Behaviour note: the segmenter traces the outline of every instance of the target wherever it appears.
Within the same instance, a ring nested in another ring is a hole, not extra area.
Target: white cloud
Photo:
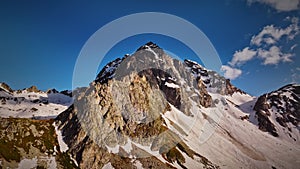
[[[250,47],[245,47],[243,50],[237,51],[234,53],[232,60],[229,63],[231,66],[240,65],[250,60],[255,56],[257,52],[251,49],[248,48]]]
[[[276,43],[281,42],[284,36],[287,40],[294,40],[299,33],[300,29],[298,25],[300,19],[296,17],[288,17],[284,20],[290,21],[290,24],[285,28],[276,27],[272,25],[265,26],[262,31],[252,37],[249,47],[245,47],[244,49],[235,52],[232,59],[228,64],[232,67],[239,66],[254,58],[259,58],[263,60],[263,65],[275,65],[281,62],[292,62],[291,58],[295,55],[292,53],[287,53],[283,52],[281,47]],[[291,52],[298,44],[294,44],[290,47]]]
[[[231,80],[235,79],[241,75],[242,74],[242,70],[234,68],[231,67],[226,65],[222,65],[221,70],[222,72],[223,70],[225,78],[227,78]]]
[[[275,65],[279,63],[280,62],[290,62],[292,61],[291,58],[293,55],[294,54],[287,53],[283,53],[280,48],[276,46],[272,46],[271,48],[267,50],[263,49],[258,49],[258,57],[264,60],[263,63],[265,65]]]
[[[284,12],[291,11],[299,9],[300,4],[300,0],[247,0],[249,4],[251,4],[255,2],[263,3],[264,4],[269,5],[274,8],[278,11],[280,12]]]
[[[274,27],[276,26],[272,25],[265,26],[259,34],[252,37],[251,41],[251,45],[262,46],[263,44],[272,45],[277,43],[281,38],[286,37],[287,37],[288,40],[293,40],[298,33],[299,35],[299,27],[298,25],[299,19],[295,17],[292,18],[288,17],[285,19],[288,20],[292,23],[287,27],[285,28]]]
[[[258,34],[253,36],[248,47],[245,47],[244,49],[236,51],[235,52],[230,62],[228,62],[229,66],[224,64],[221,69],[224,73],[225,78],[234,79],[242,74],[242,70],[236,68],[249,61],[253,59],[261,59],[263,65],[276,65],[282,62],[292,62],[292,58],[295,54],[292,52],[295,47],[297,47],[297,44],[286,43],[291,40],[295,40],[295,37],[300,33],[300,29],[298,25],[300,19],[296,17],[288,17],[284,20],[291,22],[287,27],[283,28],[272,25],[268,25],[263,28]],[[281,45],[285,45],[283,48],[289,50],[284,52]]]

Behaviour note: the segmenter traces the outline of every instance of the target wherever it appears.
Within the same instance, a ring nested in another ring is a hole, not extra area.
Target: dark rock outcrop
[[[246,92],[245,92],[240,89],[236,87],[231,84],[230,79],[226,79],[226,94],[230,95],[234,95],[233,94],[238,92],[242,94],[246,94]]]
[[[300,132],[298,127],[300,119],[300,85],[294,85],[290,84],[283,87],[275,91],[263,95],[259,97],[254,107],[254,109],[256,112],[259,128],[264,131],[270,132],[273,136],[279,136],[277,131],[279,127],[287,129],[289,136],[296,140],[292,136],[292,127],[297,130],[293,132]],[[276,119],[272,123],[271,118]]]
[[[206,87],[208,91],[215,93],[218,93],[224,95],[231,95],[237,92],[241,93],[242,94],[246,94],[245,92],[231,84],[230,80],[225,78],[214,71],[210,70],[208,70],[196,62],[189,60],[185,59],[184,62],[190,71],[198,80],[198,81],[201,80]]]

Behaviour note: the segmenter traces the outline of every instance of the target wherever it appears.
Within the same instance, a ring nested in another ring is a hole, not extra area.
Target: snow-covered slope
[[[225,96],[226,102],[225,104],[217,105],[218,109],[211,111],[215,108],[210,108],[203,110],[201,110],[207,114],[207,119],[211,119],[209,125],[216,130],[207,141],[200,145],[198,140],[201,136],[200,127],[193,127],[191,133],[187,139],[190,146],[197,152],[202,152],[204,156],[205,156],[213,162],[217,164],[222,168],[273,168],[271,167],[280,168],[297,168],[300,162],[294,159],[300,154],[299,144],[295,143],[290,143],[283,139],[279,139],[265,132],[259,131],[257,126],[243,117],[250,115],[254,112],[250,110],[253,107],[255,102],[252,102],[252,98],[244,94],[237,93],[232,96]],[[220,114],[221,118],[219,122],[210,117],[217,113]],[[213,98],[219,98],[224,96],[217,95],[213,95]],[[238,98],[249,98],[244,101]],[[249,112],[243,112],[248,107]],[[195,124],[200,124],[200,122],[196,122]]]
[[[50,118],[54,118],[60,113],[64,111],[68,106],[72,104],[72,98],[65,94],[57,92],[55,89],[49,90],[45,92],[37,90],[36,87],[31,87],[26,89],[14,91],[5,83],[0,83],[0,117],[9,117],[30,118],[34,118],[38,119],[43,118],[49,119]]]

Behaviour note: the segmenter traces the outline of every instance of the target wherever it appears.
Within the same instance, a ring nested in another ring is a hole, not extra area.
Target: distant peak
[[[54,89],[49,89],[45,92],[48,94],[59,93],[56,89],[52,88]]]
[[[13,91],[8,84],[7,84],[3,82],[0,83],[0,88],[1,88],[7,91],[12,93]]]
[[[137,51],[144,49],[148,49],[149,48],[153,49],[158,48],[156,49],[161,49],[159,46],[151,41],[148,42],[144,45],[138,48]]]
[[[159,48],[157,44],[156,44],[151,41],[145,44],[146,45],[152,48]]]
[[[43,92],[36,87],[37,86],[32,86],[31,87],[24,89],[28,92],[39,93]]]

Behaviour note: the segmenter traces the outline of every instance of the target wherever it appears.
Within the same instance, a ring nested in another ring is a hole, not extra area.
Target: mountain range
[[[300,107],[300,85],[294,84],[289,84],[275,91],[255,97],[234,86],[230,81],[214,71],[207,69],[196,62],[187,59],[182,61],[173,58],[167,54],[156,44],[150,42],[137,49],[135,53],[111,61],[101,70],[93,82],[88,86],[69,91],[58,92],[54,89],[43,92],[34,87],[14,91],[6,83],[1,83],[0,88],[0,129],[0,167],[5,168],[155,168],[273,168],[297,168],[300,164],[300,135],[299,131]]]

